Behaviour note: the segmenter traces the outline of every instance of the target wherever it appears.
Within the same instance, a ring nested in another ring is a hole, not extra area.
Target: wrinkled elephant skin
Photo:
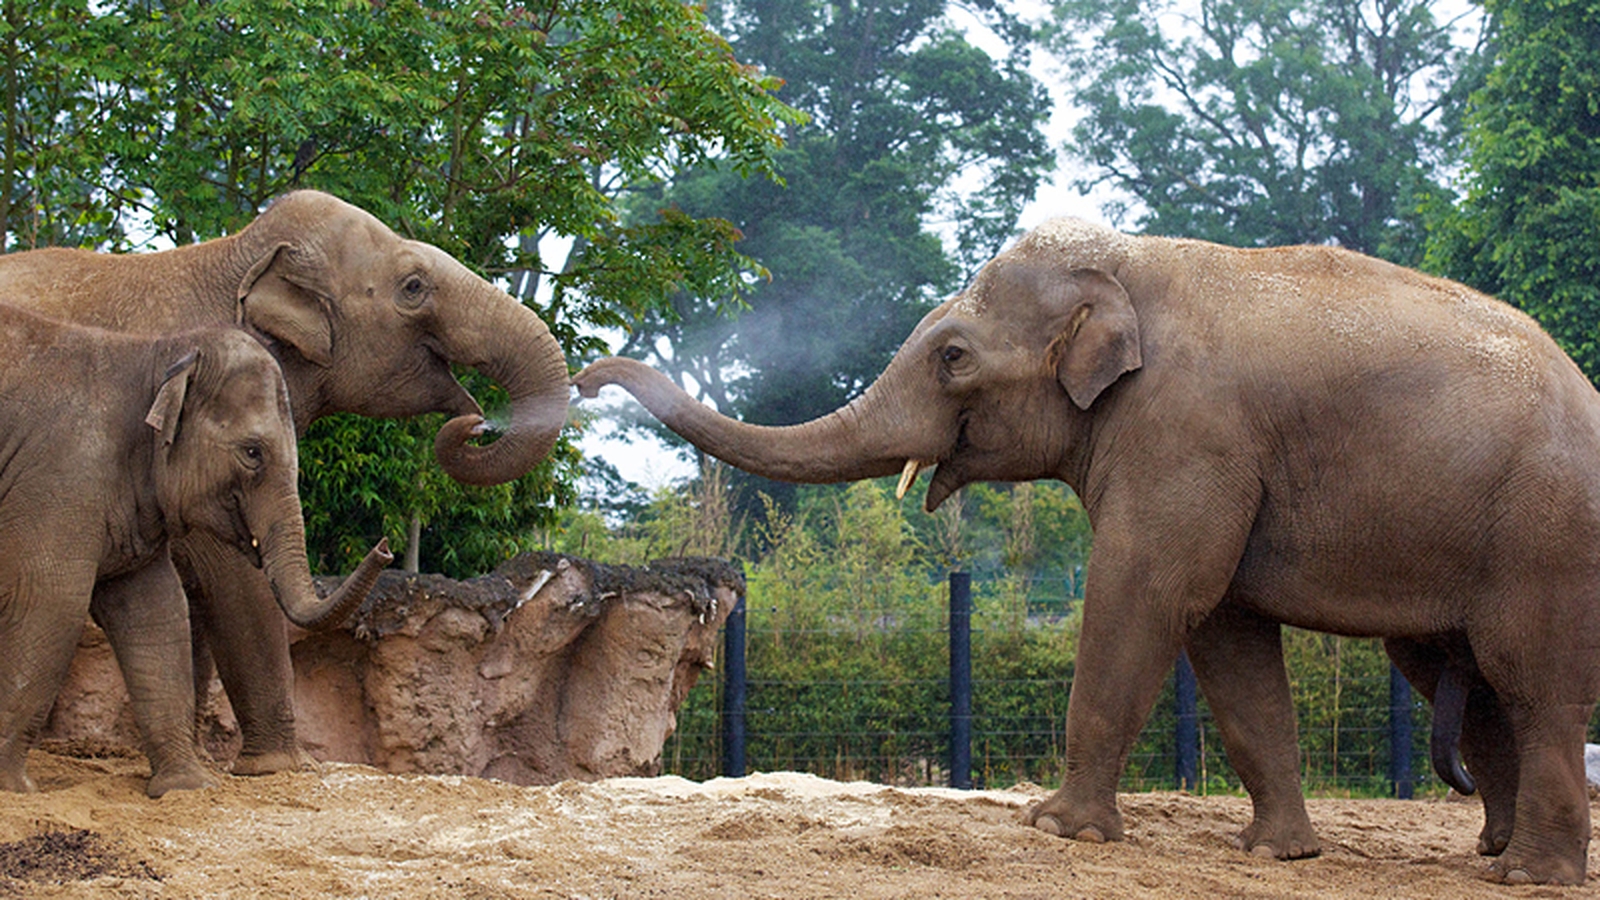
[[[371,215],[326,193],[298,191],[277,199],[247,227],[227,237],[157,253],[118,255],[67,249],[44,249],[0,256],[0,299],[67,321],[145,335],[162,335],[206,324],[237,327],[257,338],[280,362],[299,433],[321,416],[340,412],[395,418],[440,411],[454,417],[440,431],[435,450],[445,471],[466,484],[494,484],[521,476],[547,456],[564,422],[570,390],[561,348],[537,315],[432,245],[402,238]],[[198,660],[214,662],[240,720],[245,745],[233,770],[240,774],[269,773],[307,761],[295,737],[288,635],[266,579],[228,543],[200,533],[174,542],[173,555],[189,596]],[[480,407],[451,374],[451,364],[475,368],[501,385],[510,397],[509,421],[490,444],[465,443],[484,430]]]
[[[7,451],[0,458],[0,697],[0,789],[33,790],[24,762],[69,668],[87,613],[102,627],[116,654],[152,771],[148,794],[203,787],[211,781],[196,752],[188,618],[183,593],[169,553],[169,539],[206,532],[260,563],[287,617],[306,628],[338,625],[362,600],[391,556],[381,541],[355,576],[326,600],[317,599],[307,568],[297,482],[297,450],[287,392],[277,363],[256,340],[232,328],[216,328],[152,339],[66,325],[0,304],[0,430]]]
[[[1486,803],[1482,852],[1498,855],[1488,875],[1509,882],[1583,882],[1590,825],[1582,756],[1585,730],[1600,687],[1600,397],[1580,371],[1528,316],[1465,287],[1331,247],[1239,250],[1196,241],[1126,236],[1072,219],[1040,226],[987,265],[968,288],[927,315],[873,385],[847,407],[806,424],[772,429],[729,420],[692,401],[668,379],[630,359],[602,359],[573,379],[585,396],[617,383],[698,448],[766,478],[828,483],[902,473],[903,487],[929,467],[928,509],[970,481],[1060,478],[1080,495],[1094,528],[1078,660],[1068,709],[1064,785],[1030,815],[1037,827],[1069,838],[1117,840],[1123,834],[1115,792],[1128,753],[1178,652],[1187,647],[1233,765],[1253,798],[1254,818],[1237,840],[1243,849],[1284,859],[1319,851],[1300,793],[1294,716],[1279,637],[1281,623],[1345,635],[1382,636],[1408,676],[1430,697],[1445,672],[1450,703],[1463,704],[1461,750]]]

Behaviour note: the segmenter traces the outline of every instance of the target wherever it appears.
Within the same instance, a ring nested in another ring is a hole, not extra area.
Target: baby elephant
[[[87,611],[104,630],[119,662],[152,771],[148,795],[207,786],[212,780],[196,751],[187,605],[169,553],[169,541],[194,529],[207,532],[232,545],[264,571],[285,614],[306,628],[337,626],[361,602],[392,555],[382,540],[334,595],[319,601],[309,577],[298,493],[296,439],[284,382],[276,362],[258,342],[238,329],[215,328],[152,339],[62,324],[0,304],[0,663],[0,789],[35,791],[24,764],[69,668]]]

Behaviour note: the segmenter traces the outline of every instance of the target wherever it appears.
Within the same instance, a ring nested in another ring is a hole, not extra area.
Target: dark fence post
[[[745,646],[746,640],[746,600],[741,597],[724,622],[724,686],[722,715],[723,733],[723,775],[727,777],[744,777],[746,768],[746,724],[747,680]]]
[[[1414,781],[1412,773],[1412,696],[1411,687],[1399,670],[1391,664],[1389,676],[1390,682],[1390,778],[1395,796],[1399,799],[1413,799]]]
[[[950,598],[949,604],[950,714],[950,786],[959,789],[972,789],[971,760],[971,729],[972,695],[970,635],[971,625],[971,577],[967,572],[952,572],[949,576]]]
[[[1175,769],[1176,789],[1192,791],[1197,787],[1199,737],[1196,677],[1186,653],[1181,651],[1174,668],[1174,683],[1176,706],[1176,713],[1174,737],[1175,749]]]

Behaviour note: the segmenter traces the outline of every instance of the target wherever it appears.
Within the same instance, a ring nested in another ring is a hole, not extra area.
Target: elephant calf
[[[0,507],[0,789],[34,791],[24,763],[69,668],[87,611],[105,631],[118,659],[152,770],[148,795],[206,786],[211,780],[193,740],[194,705],[187,605],[169,553],[169,541],[192,531],[209,533],[264,570],[286,615],[304,628],[336,626],[360,603],[391,556],[382,540],[335,595],[318,600],[307,567],[297,483],[297,446],[285,385],[277,363],[257,341],[237,329],[216,328],[151,339],[62,324],[0,304]]]

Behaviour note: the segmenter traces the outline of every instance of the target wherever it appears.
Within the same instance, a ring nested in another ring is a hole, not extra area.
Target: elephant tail
[[[1454,664],[1447,663],[1441,671],[1433,700],[1433,721],[1431,735],[1431,758],[1435,771],[1443,781],[1462,795],[1470,795],[1476,792],[1475,782],[1465,769],[1460,758],[1459,744],[1469,690],[1466,673]]]

